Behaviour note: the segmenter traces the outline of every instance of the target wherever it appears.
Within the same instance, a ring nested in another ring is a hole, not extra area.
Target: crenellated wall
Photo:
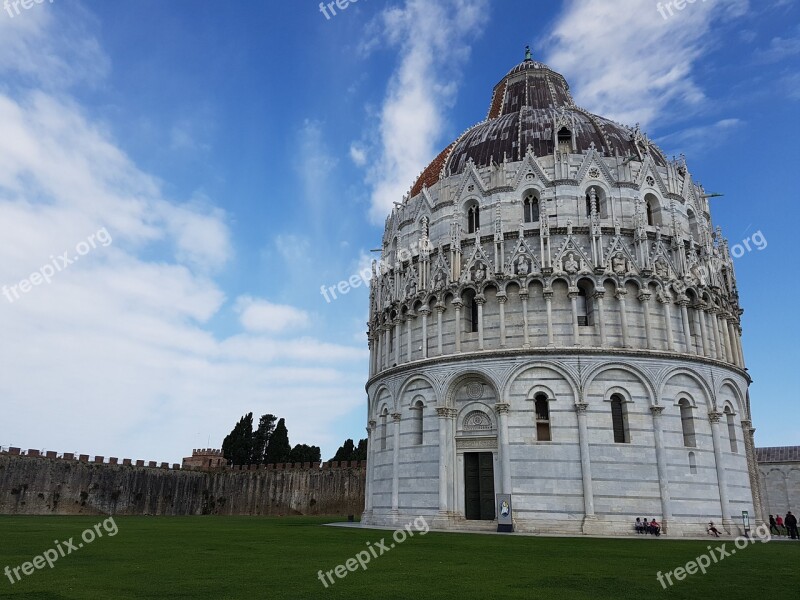
[[[210,469],[183,470],[176,463],[171,469],[167,463],[143,465],[144,461],[104,462],[101,456],[97,462],[89,462],[86,454],[76,460],[72,454],[60,455],[54,452],[43,456],[36,450],[23,454],[14,447],[10,452],[0,452],[0,514],[65,514],[169,515],[174,516],[213,514],[220,515],[276,515],[299,514],[344,515],[361,513],[364,502],[365,463],[303,463]]]

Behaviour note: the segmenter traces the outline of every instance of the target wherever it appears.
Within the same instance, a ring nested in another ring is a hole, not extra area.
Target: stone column
[[[420,313],[422,317],[422,358],[428,358],[428,334],[427,329],[428,317],[430,310],[426,305],[420,309]]]
[[[681,300],[679,303],[681,310],[682,324],[683,322],[684,339],[687,353],[697,354],[696,349],[691,334],[688,313],[688,300]]]
[[[627,294],[626,290],[618,289],[615,293],[615,297],[618,298],[621,318],[622,338],[622,346],[625,348],[631,347],[629,333],[625,298]]]
[[[500,455],[502,489],[499,493],[512,494],[509,445],[508,422],[508,414],[510,405],[507,403],[496,403],[495,408],[498,418],[498,443]]]
[[[608,345],[607,341],[605,325],[604,302],[604,291],[595,291],[594,296],[597,302],[597,307],[598,317],[597,321],[599,326],[600,342],[601,347],[605,347]]]
[[[455,338],[455,353],[461,353],[461,328],[462,330],[461,314],[462,302],[459,300],[454,300],[453,305],[455,309],[455,324],[454,328]]]
[[[583,526],[583,532],[587,533],[591,531],[592,525],[596,518],[594,511],[593,492],[593,486],[591,470],[591,465],[588,435],[587,415],[588,403],[582,402],[576,402],[575,407],[578,421],[582,479],[584,502],[584,510],[585,514]]]
[[[439,516],[446,518],[453,510],[449,502],[449,483],[454,465],[450,464],[454,457],[454,453],[451,445],[453,437],[450,430],[450,425],[455,414],[455,410],[443,407],[437,407],[437,411],[439,427],[439,466],[438,470],[439,496]]]
[[[392,481],[392,511],[393,519],[396,519],[399,512],[399,467],[400,445],[400,433],[401,413],[394,413],[391,415],[394,424],[393,437],[393,468],[392,472],[393,476]]]
[[[443,344],[442,340],[443,336],[442,327],[442,315],[445,309],[444,305],[440,304],[436,304],[437,318],[437,332],[438,354],[441,356],[443,353]]]
[[[573,343],[576,346],[580,346],[580,335],[578,319],[578,313],[577,300],[579,293],[577,292],[569,292],[568,296],[571,302],[572,314]]]
[[[505,315],[505,304],[507,300],[507,296],[498,294],[497,299],[499,303],[500,323],[500,347],[503,348],[506,346],[506,338]]]
[[[547,326],[548,347],[555,347],[552,317],[552,299],[553,293],[551,289],[550,291],[544,291],[544,296],[546,304]],[[527,324],[526,326],[526,337],[527,335]]]
[[[529,330],[528,317],[528,295],[527,291],[522,291],[524,292],[520,292],[520,297],[522,302],[523,320],[523,325],[524,341],[523,348],[530,348]]]
[[[753,428],[751,420],[742,420],[741,423],[742,428],[747,461],[749,479],[750,481],[756,522],[756,526],[760,526],[768,519],[764,509],[761,491],[760,479],[755,452],[754,436],[755,428]]]
[[[400,358],[401,334],[401,329],[402,321],[399,316],[394,322],[394,336],[395,340],[394,345],[394,361],[395,365],[399,365],[401,363]]]
[[[413,349],[412,348],[412,324],[413,320],[416,315],[413,313],[409,312],[406,317],[406,321],[407,327],[406,326],[407,340],[407,362],[411,362]]]
[[[672,519],[670,494],[669,489],[669,478],[667,464],[666,452],[663,440],[663,431],[661,415],[664,409],[664,406],[650,406],[653,419],[655,449],[656,453],[662,511],[662,527],[664,532],[667,533],[668,522]]]
[[[648,350],[654,348],[653,342],[651,320],[649,308],[649,302],[651,295],[649,292],[640,292],[637,299],[641,302],[643,310],[646,335],[646,342]]]
[[[722,516],[723,526],[729,533],[731,532],[732,522],[728,498],[727,477],[723,462],[722,450],[720,432],[720,420],[722,416],[721,412],[713,411],[709,413],[709,420],[711,424],[714,454]]]
[[[383,344],[383,353],[384,369],[388,369],[390,362],[390,354],[389,349],[388,336],[391,335],[391,329],[388,324],[384,325]]]
[[[484,350],[484,326],[483,311],[483,307],[485,303],[485,298],[479,296],[473,300],[477,303],[478,309],[477,313],[478,319],[478,333],[479,337],[478,342],[478,346],[479,350]]]
[[[365,511],[364,516],[372,516],[373,504],[372,491],[375,464],[374,457],[375,429],[377,424],[375,420],[370,420],[369,425],[366,429],[368,437],[367,454],[367,473],[365,487]]]
[[[736,363],[732,349],[732,346],[728,324],[728,318],[723,314],[721,324],[721,328],[724,340],[726,358],[728,362],[735,365]]]
[[[698,304],[695,309],[696,315],[699,321],[699,327],[701,334],[702,354],[707,357],[711,355],[705,321],[705,311],[703,305]]]
[[[716,316],[716,309],[712,307],[708,310],[709,316],[709,321],[713,336],[712,337],[713,341],[712,358],[717,359],[722,359],[722,351],[720,345],[720,341],[718,328],[718,324]]]
[[[739,362],[739,366],[744,369],[745,365],[741,340],[741,330],[738,324],[734,324],[734,330],[735,344],[737,352]]]
[[[660,300],[662,302],[664,309],[665,329],[666,331],[669,350],[675,352],[677,350],[674,338],[674,333],[672,327],[671,311],[670,307],[671,303],[671,298],[665,297]]]

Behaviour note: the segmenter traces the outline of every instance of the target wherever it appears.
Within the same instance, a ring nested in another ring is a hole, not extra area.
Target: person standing
[[[784,527],[784,523],[782,517],[779,515],[776,516],[776,521],[777,527],[779,531],[779,535],[786,535],[786,533]]]
[[[769,519],[770,533],[774,532],[777,535],[779,535],[779,532],[774,516],[770,514]]]
[[[797,518],[793,515],[791,511],[788,511],[784,520],[789,535],[791,539],[796,539],[800,538],[800,535],[798,535]]]

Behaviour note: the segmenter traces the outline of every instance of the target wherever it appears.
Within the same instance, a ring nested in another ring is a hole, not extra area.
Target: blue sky
[[[351,277],[366,265],[381,239],[383,218],[430,160],[462,131],[485,118],[493,85],[523,57],[524,45],[567,78],[578,103],[593,112],[642,127],[670,156],[684,152],[694,178],[725,197],[712,200],[713,217],[733,246],[760,231],[768,245],[736,259],[758,445],[800,445],[795,412],[800,393],[792,380],[800,320],[790,308],[800,291],[792,261],[794,174],[800,153],[800,4],[785,0],[707,0],[663,16],[650,0],[593,0],[559,3],[474,0],[360,0],[326,20],[315,1],[55,1],[0,11],[0,285],[31,284],[10,301],[0,295],[0,445],[176,462],[194,447],[217,446],[242,414],[270,412],[286,418],[291,442],[321,445],[327,459],[345,438],[364,436],[365,410],[367,292],[362,286],[328,304],[319,289]],[[53,264],[51,281],[33,282],[32,272],[47,273]]]

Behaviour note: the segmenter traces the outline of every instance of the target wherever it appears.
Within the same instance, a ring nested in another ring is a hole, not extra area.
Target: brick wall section
[[[179,469],[181,465],[151,462],[146,468],[141,460],[132,465],[130,459],[123,459],[121,464],[90,462],[84,454],[79,461],[67,454],[59,458],[48,458],[29,451],[23,455],[17,448],[0,453],[0,514],[66,514],[170,515],[175,516],[212,514],[219,515],[272,515],[305,514],[338,515],[359,514],[363,511],[366,463],[327,463],[236,466],[209,470]]]

